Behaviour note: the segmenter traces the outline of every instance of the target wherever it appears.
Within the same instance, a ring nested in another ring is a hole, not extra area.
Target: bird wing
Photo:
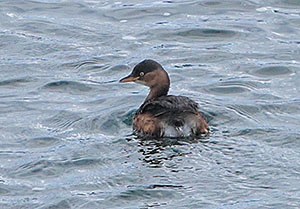
[[[163,96],[145,101],[138,110],[137,114],[141,113],[145,113],[148,112],[156,116],[166,113],[171,112],[198,112],[198,104],[192,100],[187,97],[183,96],[177,96],[169,95],[167,96]]]

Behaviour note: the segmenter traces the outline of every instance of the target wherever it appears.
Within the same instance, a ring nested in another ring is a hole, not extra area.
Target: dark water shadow
[[[166,137],[162,138],[148,137],[139,136],[132,134],[127,139],[127,141],[133,140],[137,140],[138,142],[139,151],[138,152],[142,154],[143,158],[141,160],[146,163],[149,167],[153,167],[160,168],[165,161],[171,161],[175,158],[187,155],[191,153],[189,148],[190,144],[205,143],[209,142],[209,138],[210,134],[196,138],[194,137],[188,137],[176,138]]]
[[[26,78],[21,78],[9,79],[0,81],[0,86],[6,86],[11,87],[22,86],[33,81],[35,81],[35,79],[28,77],[24,77]]]
[[[224,40],[230,40],[245,35],[240,32],[232,30],[228,30],[211,28],[190,28],[188,29],[173,30],[167,29],[162,29],[164,30],[159,29],[155,29],[147,31],[147,33],[142,33],[141,36],[142,37],[148,40],[149,39],[156,39],[161,40],[174,41],[178,42],[178,41],[186,43],[191,42],[224,42]]]
[[[190,29],[178,32],[173,35],[175,35],[190,38],[194,39],[211,38],[230,38],[235,36],[239,33],[231,30],[214,29],[206,28],[203,29],[199,28],[193,28],[195,29]]]
[[[289,75],[293,73],[293,70],[285,66],[267,66],[269,67],[264,67],[256,70],[251,73],[254,75],[260,77],[274,77],[285,76]]]
[[[60,80],[62,81],[55,81],[45,84],[42,88],[42,89],[46,89],[52,91],[69,93],[70,94],[79,94],[83,92],[87,92],[93,89],[89,86],[80,82],[72,81]]]

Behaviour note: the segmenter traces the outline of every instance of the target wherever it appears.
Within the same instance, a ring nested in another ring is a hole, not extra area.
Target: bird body
[[[178,137],[199,136],[208,133],[209,128],[205,119],[198,110],[199,107],[197,103],[185,96],[178,96],[168,95],[167,96],[170,84],[170,80],[167,73],[160,64],[152,60],[144,60],[144,61],[135,66],[135,67],[130,75],[120,80],[120,82],[136,82],[150,87],[150,91],[144,102],[135,113],[133,120],[133,128],[136,133],[142,135],[158,137]]]

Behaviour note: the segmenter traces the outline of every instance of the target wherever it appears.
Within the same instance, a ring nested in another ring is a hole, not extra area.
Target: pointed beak
[[[133,77],[131,74],[123,78],[118,82],[122,83],[129,82],[134,82],[140,78],[138,77]]]

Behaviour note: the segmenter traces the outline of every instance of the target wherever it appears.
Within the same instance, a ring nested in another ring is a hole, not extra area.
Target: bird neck
[[[162,96],[166,96],[168,93],[170,85],[170,80],[168,75],[166,71],[162,68],[158,71],[156,71],[156,75],[155,76],[154,81],[151,85],[151,81],[149,87],[150,87],[150,91],[148,95],[145,100],[146,101],[150,99],[156,98]]]
[[[150,99],[156,98],[162,96],[166,96],[168,94],[169,88],[169,84],[164,84],[166,85],[158,85],[151,88],[150,87],[150,91],[148,95],[145,100],[146,101]]]

